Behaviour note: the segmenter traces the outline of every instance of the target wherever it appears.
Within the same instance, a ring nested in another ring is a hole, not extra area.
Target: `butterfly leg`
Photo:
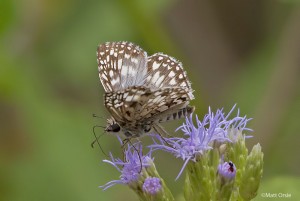
[[[158,134],[162,137],[173,137],[159,124],[155,124],[153,127],[153,128],[157,134]]]
[[[123,159],[124,163],[127,159],[125,153],[125,146],[128,142],[134,150],[138,155],[140,164],[140,168],[139,173],[141,173],[143,165],[142,164],[142,159],[141,157],[143,156],[139,155],[143,153],[138,151],[140,150],[133,145],[135,144],[132,144],[131,139],[133,138],[127,138],[122,141]],[[130,151],[132,150],[128,150],[126,151]],[[141,146],[140,144],[139,146]]]
[[[153,127],[156,132],[162,139],[167,145],[171,147],[171,146],[165,139],[165,137],[173,137],[169,134],[168,134],[166,130],[159,124],[155,124]]]

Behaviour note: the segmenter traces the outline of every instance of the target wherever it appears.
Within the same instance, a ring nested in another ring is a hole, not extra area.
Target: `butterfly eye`
[[[144,127],[144,132],[147,133],[151,130],[151,126],[148,125]]]
[[[111,125],[111,131],[114,132],[119,132],[120,130],[120,126],[119,125],[115,123],[116,124]]]

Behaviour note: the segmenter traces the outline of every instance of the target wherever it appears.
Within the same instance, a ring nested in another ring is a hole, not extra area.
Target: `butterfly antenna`
[[[139,173],[141,173],[143,167],[142,162],[142,158],[141,158],[139,150],[134,146],[130,140],[131,139],[128,139],[128,143],[130,143],[130,144],[137,153],[139,158],[140,164],[140,168]]]
[[[93,117],[96,118],[106,119],[103,117],[99,116],[94,113],[93,112]]]
[[[91,144],[91,147],[94,148],[94,143],[95,145],[96,141],[102,153],[107,157],[109,156],[104,152],[104,151],[101,146],[99,142],[99,138],[105,133],[105,131],[99,136],[97,136],[95,132],[95,128],[100,127],[100,128],[104,128],[106,127],[95,125],[97,126],[93,126],[93,132],[95,139]]]
[[[122,146],[121,146],[123,153],[122,151],[123,155],[123,161],[127,160],[126,159],[125,154],[125,146],[129,141],[129,139],[127,138],[122,141]]]

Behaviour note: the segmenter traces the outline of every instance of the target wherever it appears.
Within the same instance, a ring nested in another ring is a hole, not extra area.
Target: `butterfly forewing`
[[[144,79],[147,73],[146,65],[147,59],[147,53],[137,46],[131,43],[127,42],[110,42],[99,45],[97,51],[97,59],[98,65],[99,77],[104,88],[105,92],[116,91],[124,89],[131,86],[142,86],[144,83]]]
[[[147,64],[148,72],[146,84],[148,86],[152,86],[156,88],[167,87],[180,87],[187,88],[191,89],[191,85],[186,75],[186,73],[183,69],[181,62],[178,61],[174,58],[170,56],[166,55],[162,53],[157,53],[147,58],[148,59]]]

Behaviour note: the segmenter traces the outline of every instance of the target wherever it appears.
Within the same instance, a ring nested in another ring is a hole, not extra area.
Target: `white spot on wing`
[[[104,79],[104,80],[108,81],[108,79],[106,75],[104,74],[100,75],[99,74],[100,79]]]
[[[138,95],[134,95],[132,99],[132,101],[138,101],[140,98],[140,96]]]
[[[161,76],[156,82],[155,84],[158,88],[160,85],[163,81],[165,77],[166,76]]]
[[[122,65],[122,59],[118,59],[118,68],[120,69]]]
[[[114,50],[112,48],[110,51],[110,55],[113,55],[114,54]]]
[[[111,78],[112,76],[113,78],[114,72],[113,74],[113,70],[110,70],[109,74]]]
[[[168,76],[170,77],[174,77],[175,75],[176,74],[172,71],[171,70]]]
[[[113,79],[112,78],[111,83],[114,87],[118,82],[119,84],[119,76],[117,79]]]
[[[170,85],[175,85],[176,83],[176,81],[174,77],[170,82]]]
[[[125,99],[125,101],[130,102],[131,101],[133,97],[131,96],[127,96]]]
[[[155,73],[152,79],[152,83],[154,83],[158,80],[160,73],[159,71]]]
[[[160,64],[155,61],[153,64],[153,70],[155,70],[159,68]]]

